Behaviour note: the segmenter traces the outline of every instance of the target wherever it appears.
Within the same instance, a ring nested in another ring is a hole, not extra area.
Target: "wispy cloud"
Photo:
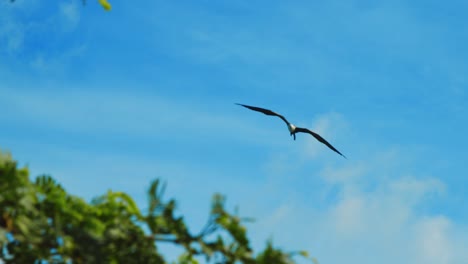
[[[276,177],[277,192],[284,193],[276,208],[260,218],[258,236],[263,238],[273,235],[278,244],[286,244],[290,247],[306,246],[322,263],[340,263],[345,262],[368,263],[465,263],[468,259],[468,254],[464,248],[468,247],[468,226],[443,214],[432,213],[424,209],[436,199],[444,199],[448,192],[446,184],[438,178],[425,175],[412,174],[399,167],[400,160],[392,155],[382,152],[369,158],[364,162],[356,162],[350,161],[348,165],[327,167],[319,174],[322,180],[313,180],[303,181],[300,185],[311,185],[298,188],[294,178],[280,180]],[[398,157],[399,151],[391,150]],[[313,194],[318,189],[320,194]],[[283,231],[287,226],[288,232]]]
[[[244,111],[238,111],[234,113],[237,108],[231,101],[224,104],[213,104],[208,109],[201,103],[188,102],[186,98],[179,98],[165,97],[154,95],[130,93],[116,91],[110,92],[93,92],[92,89],[81,90],[71,87],[67,90],[52,88],[46,84],[35,90],[21,90],[10,87],[0,87],[2,94],[0,101],[11,114],[0,118],[14,123],[27,121],[30,125],[39,128],[52,129],[97,136],[120,135],[142,139],[150,139],[156,136],[168,139],[176,137],[180,140],[197,138],[201,141],[216,140],[231,138],[260,144],[273,136],[281,134],[282,130],[270,131],[252,123],[252,118],[247,118]],[[58,83],[51,86],[56,87]]]
[[[50,3],[46,7],[39,1],[17,1],[13,4],[8,1],[1,2],[0,21],[3,26],[0,30],[0,46],[6,53],[0,52],[0,56],[5,57],[0,62],[0,67],[11,68],[19,68],[24,73],[38,73],[42,74],[47,73],[51,76],[57,76],[57,72],[63,74],[70,67],[72,59],[81,56],[85,50],[85,46],[84,41],[77,40],[75,44],[65,47],[59,43],[67,42],[68,33],[69,34],[76,30],[80,22],[80,4],[76,1],[72,1],[61,3]],[[22,19],[26,17],[29,19]]]
[[[64,30],[69,31],[74,30],[80,21],[80,7],[77,1],[69,1],[71,2],[60,3],[60,14],[62,18],[61,25],[63,26]]]
[[[261,189],[262,197],[270,197],[277,206],[260,209],[254,206],[248,213],[256,214],[258,221],[254,231],[254,242],[257,247],[268,237],[273,237],[277,244],[286,245],[290,248],[303,248],[308,250],[323,263],[341,263],[345,262],[368,263],[465,263],[468,259],[468,253],[464,250],[468,245],[468,226],[458,218],[454,218],[440,210],[433,210],[434,201],[450,199],[452,188],[438,175],[430,175],[412,170],[417,163],[417,153],[408,146],[403,147],[398,145],[376,148],[369,147],[370,141],[353,142],[355,130],[343,116],[335,113],[320,116],[309,126],[325,134],[331,133],[330,137],[343,138],[352,149],[359,148],[367,149],[364,156],[360,151],[345,162],[336,162],[324,158],[326,149],[308,157],[306,162],[300,158],[310,151],[308,145],[299,150],[295,148],[286,148],[284,153],[271,156],[271,160],[264,165],[268,181]],[[322,165],[314,164],[318,159]],[[316,149],[320,144],[315,142]],[[302,143],[307,139],[301,138]]]
[[[66,73],[71,61],[75,59],[83,56],[87,49],[87,45],[85,43],[62,52],[56,55],[51,55],[46,52],[38,52],[32,59],[29,64],[35,71],[42,74],[53,75],[62,75]]]
[[[5,19],[1,19],[2,27],[0,30],[0,42],[4,43],[2,46],[10,53],[16,52],[20,50],[23,44],[24,38],[24,33],[20,25],[14,21],[9,20]]]

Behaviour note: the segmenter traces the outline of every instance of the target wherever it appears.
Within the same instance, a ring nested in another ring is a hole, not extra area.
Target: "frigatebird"
[[[276,116],[280,118],[287,124],[289,132],[290,132],[290,136],[293,136],[294,140],[296,140],[296,133],[307,133],[311,135],[320,142],[324,144],[332,150],[340,155],[345,158],[347,158],[328,142],[322,137],[318,134],[306,128],[297,127],[289,122],[285,117],[281,115],[270,110],[258,107],[252,106],[236,103],[236,104],[244,107],[254,111],[260,112],[266,115],[272,116]]]

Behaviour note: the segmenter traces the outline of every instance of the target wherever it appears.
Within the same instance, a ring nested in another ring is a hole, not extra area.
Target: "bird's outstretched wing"
[[[320,142],[324,144],[330,148],[330,149],[347,159],[345,156],[334,147],[322,137],[318,134],[308,129],[299,127],[296,127],[296,131],[299,132],[306,133],[310,134]]]
[[[260,112],[266,115],[275,116],[279,117],[280,118],[288,125],[290,124],[285,117],[281,115],[270,110],[258,107],[245,105],[243,104],[236,103],[236,104],[247,108],[254,111]]]

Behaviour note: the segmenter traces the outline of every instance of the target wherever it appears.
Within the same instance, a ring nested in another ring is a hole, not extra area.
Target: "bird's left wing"
[[[308,129],[299,127],[296,127],[296,131],[299,132],[306,133],[310,134],[320,142],[324,144],[330,148],[330,149],[347,159],[344,155],[340,152],[327,141],[322,137],[318,134]]]

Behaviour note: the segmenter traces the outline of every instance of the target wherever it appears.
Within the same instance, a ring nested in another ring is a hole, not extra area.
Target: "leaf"
[[[102,7],[107,11],[111,10],[111,6],[110,3],[107,2],[107,0],[98,0]]]
[[[141,215],[140,211],[138,207],[134,201],[128,194],[121,192],[114,192],[113,194],[112,192],[112,197],[119,198],[123,201],[125,202],[126,208],[129,213],[135,215],[139,217],[141,217]]]
[[[0,245],[2,245],[8,242],[7,235],[7,234],[6,230],[0,227]]]

